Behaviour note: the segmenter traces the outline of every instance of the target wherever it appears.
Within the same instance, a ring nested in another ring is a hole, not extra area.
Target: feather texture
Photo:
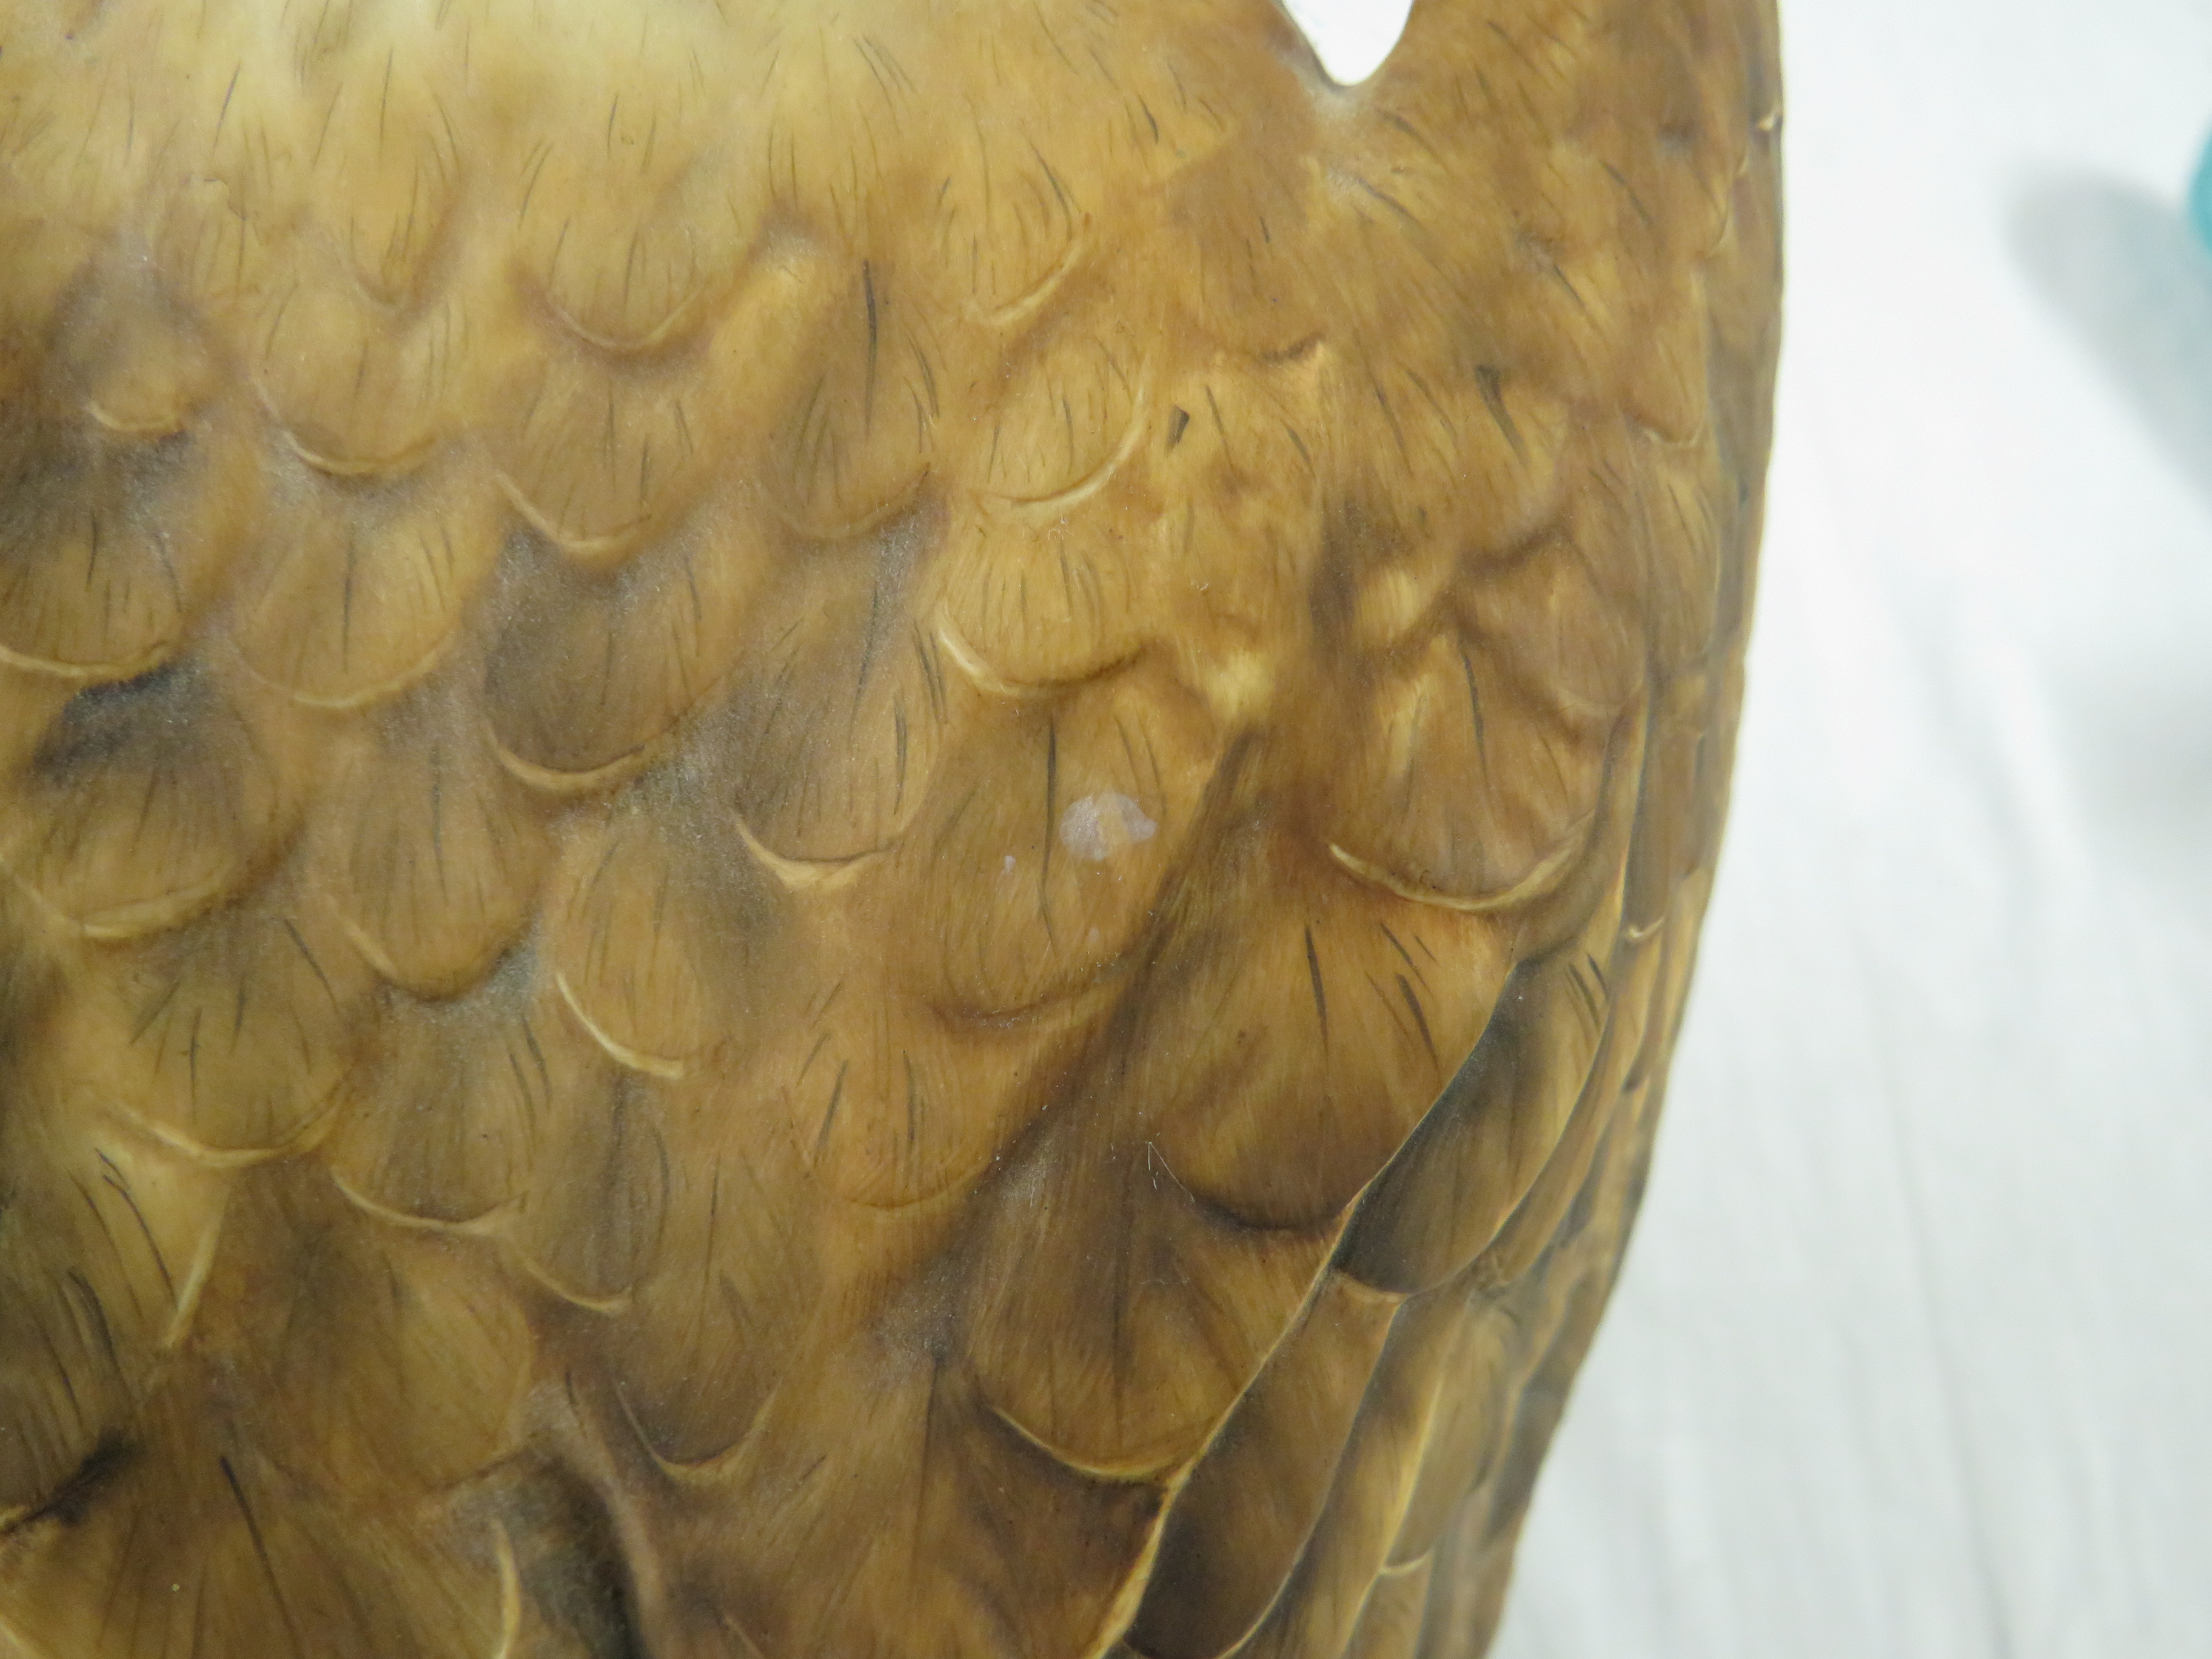
[[[1723,819],[1759,523],[1776,335],[1778,88],[1767,0],[1419,0],[1400,50],[1360,88],[1333,88],[1272,0],[729,0],[0,4],[0,1650],[112,1659],[234,1654],[1406,1659],[1482,1650],[1536,1468],[1614,1273],[1640,1188]]]

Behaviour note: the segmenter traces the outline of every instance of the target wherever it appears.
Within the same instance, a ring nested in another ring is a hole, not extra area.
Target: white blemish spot
[[[1059,836],[1063,845],[1077,857],[1100,863],[1121,848],[1146,841],[1155,835],[1158,826],[1130,796],[1109,792],[1078,799],[1065,810],[1059,823]]]
[[[1003,867],[1004,872],[1013,872],[1016,866],[1016,860],[1013,854],[1010,854],[1004,856]]]

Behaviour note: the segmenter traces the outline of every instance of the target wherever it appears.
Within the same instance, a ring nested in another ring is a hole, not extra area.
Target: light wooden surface
[[[1637,1241],[1531,1507],[1498,1659],[1825,1659],[2012,1652],[2040,1659],[2191,1659],[2212,1650],[2212,1438],[2201,1431],[2212,1261],[2203,1213],[2212,1139],[2212,260],[2194,250],[2181,210],[2190,169],[2212,130],[2212,11],[2197,0],[1964,0],[1935,13],[1908,0],[1796,0],[1784,8],[1790,283],[1765,550],[1729,834]]]

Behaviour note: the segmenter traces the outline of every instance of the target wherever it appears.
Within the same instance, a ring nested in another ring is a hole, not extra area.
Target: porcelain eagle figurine
[[[1356,89],[1333,85],[1274,0],[0,0],[0,1653],[10,1659],[1367,1659],[1482,1651],[1539,1461],[1610,1285],[1642,1182],[1723,815],[1761,504],[1777,330],[1778,91],[1771,0],[1421,0],[1388,64]]]

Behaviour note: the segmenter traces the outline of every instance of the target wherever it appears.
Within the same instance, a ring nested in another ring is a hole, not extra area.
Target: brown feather
[[[489,4],[0,4],[0,1650],[29,1656],[878,1654],[1398,1659],[1480,1653],[1496,1620],[1530,1485],[1615,1273],[1641,1187],[1723,819],[1768,445],[1778,278],[1775,43],[1768,0],[1419,0],[1400,50],[1361,88],[1332,88],[1273,0]]]

